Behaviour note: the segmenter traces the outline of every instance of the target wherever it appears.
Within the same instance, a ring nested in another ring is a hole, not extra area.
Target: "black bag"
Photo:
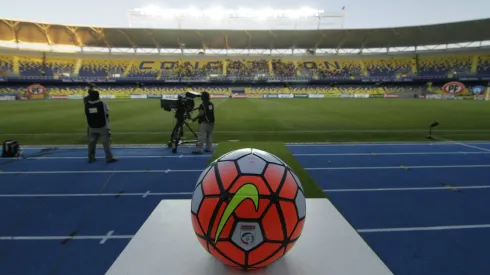
[[[2,158],[8,158],[19,157],[20,155],[20,146],[18,142],[14,140],[6,140],[5,142],[4,140],[2,151]]]

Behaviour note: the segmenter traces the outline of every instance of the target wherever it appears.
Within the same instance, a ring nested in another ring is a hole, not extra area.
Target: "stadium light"
[[[438,126],[439,124],[439,122],[437,121],[433,122],[429,127],[429,133],[427,138],[430,139],[432,139],[432,129]]]
[[[228,17],[251,18],[288,18],[293,19],[301,17],[316,17],[324,15],[324,10],[315,9],[308,7],[304,7],[297,9],[274,9],[270,8],[262,9],[247,9],[243,8],[235,9],[225,9],[221,7],[216,7],[208,9],[199,9],[192,7],[185,9],[165,9],[153,5],[142,8],[135,9],[135,11],[145,15],[160,17],[180,17],[184,16],[195,17],[210,17],[219,18]]]

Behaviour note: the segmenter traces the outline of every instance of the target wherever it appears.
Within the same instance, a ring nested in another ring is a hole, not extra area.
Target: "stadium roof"
[[[374,48],[406,47],[460,43],[490,40],[490,19],[431,25],[406,27],[371,29],[301,30],[206,30],[160,29],[110,28],[60,25],[0,19],[0,40],[21,43],[39,43],[51,45],[68,45],[80,47],[129,48],[169,48],[206,49],[287,49],[295,48],[304,49]]]

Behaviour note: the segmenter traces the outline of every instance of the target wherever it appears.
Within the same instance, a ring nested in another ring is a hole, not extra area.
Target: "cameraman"
[[[98,91],[92,90],[89,94],[89,99],[85,105],[85,112],[89,129],[89,137],[88,152],[89,162],[91,163],[95,161],[95,155],[96,147],[99,137],[102,137],[102,141],[105,153],[107,163],[111,163],[117,161],[117,159],[113,157],[110,144],[109,110],[106,103],[100,100],[100,96]]]
[[[199,115],[191,120],[194,121],[198,120],[199,125],[198,132],[198,139],[195,152],[194,150],[192,154],[201,154],[202,150],[203,144],[206,143],[206,148],[205,152],[211,152],[212,148],[212,134],[214,127],[215,120],[214,111],[214,104],[210,100],[210,94],[207,92],[202,92],[201,96],[202,102],[199,107]]]
[[[89,86],[88,91],[88,95],[83,98],[84,106],[86,106],[88,102],[89,100],[90,102],[90,95],[94,90],[95,92],[94,87],[94,85],[89,83],[88,86]],[[87,124],[87,137],[90,138],[89,133],[89,127]]]

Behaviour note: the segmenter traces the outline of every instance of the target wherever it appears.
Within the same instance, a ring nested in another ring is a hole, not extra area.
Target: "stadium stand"
[[[190,89],[189,82],[197,92],[205,90],[215,95],[227,95],[231,93],[266,94],[337,94],[364,95],[441,93],[442,86],[449,81],[464,80],[469,94],[473,85],[487,86],[490,79],[490,55],[480,43],[480,47],[449,50],[449,43],[455,44],[471,41],[490,41],[490,19],[443,24],[450,33],[443,34],[439,25],[363,30],[337,30],[316,30],[296,32],[265,30],[246,31],[230,30],[226,32],[210,30],[199,31],[179,30],[178,37],[170,30],[149,29],[97,28],[98,34],[92,36],[93,28],[53,25],[41,32],[35,23],[16,21],[14,29],[12,22],[0,19],[1,40],[28,43],[44,43],[51,51],[40,51],[0,48],[0,94],[24,94],[29,84],[42,84],[50,96],[82,95],[86,93],[88,82],[106,83],[97,87],[103,94],[121,95],[140,94],[181,94]],[[446,44],[445,52],[432,49],[397,51],[397,48]],[[80,49],[69,52],[57,51],[52,46],[61,44]],[[157,47],[157,52],[139,55],[138,49],[151,49]],[[224,49],[224,54],[207,52],[206,49]],[[251,49],[268,49],[259,54],[252,54]],[[175,49],[175,44],[185,45],[186,49]],[[221,86],[207,84],[213,82],[223,82]],[[303,53],[294,54],[296,49],[303,49]],[[165,55],[168,49],[177,50]],[[370,54],[363,54],[370,49],[374,49]],[[228,54],[236,48],[238,53]],[[83,49],[99,49],[87,52]],[[348,49],[360,49],[349,53]],[[194,49],[192,55],[187,49]],[[472,84],[467,81],[481,81]]]
[[[394,77],[404,75],[439,76],[450,77],[455,74],[476,75],[482,74],[486,75],[490,74],[490,55],[468,55],[424,57],[418,58],[389,58],[346,60],[319,60],[305,61],[283,60],[276,59],[255,61],[251,60],[222,60],[204,61],[194,60],[172,61],[164,60],[160,61],[136,60],[74,59],[64,59],[48,57],[44,59],[40,56],[32,57],[5,55],[0,55],[0,68],[3,74],[22,76],[45,76],[58,77],[69,76],[111,78],[137,77],[161,79],[181,77],[188,78],[205,78],[211,76],[242,77],[246,78],[262,76],[272,76],[285,78],[297,78],[326,79],[330,77],[362,77],[366,76],[383,77]]]
[[[155,85],[148,85],[144,87],[138,87],[135,85],[111,85],[109,86],[101,86],[96,88],[102,95],[114,95],[149,94],[155,95],[170,94],[183,94],[187,91],[193,90],[191,91],[201,92],[206,91],[213,95],[227,95],[231,94],[231,88],[213,87],[207,87],[203,86],[193,87],[178,86],[166,87]],[[44,85],[48,94],[51,96],[86,95],[89,86],[79,85],[64,85],[60,84],[58,85]],[[26,93],[27,87],[25,86],[10,86],[4,87],[0,86],[0,94],[20,94],[22,95]]]
[[[477,74],[482,75],[490,75],[490,55],[488,54],[486,55],[482,55],[478,56],[477,67],[476,72],[477,70]]]

